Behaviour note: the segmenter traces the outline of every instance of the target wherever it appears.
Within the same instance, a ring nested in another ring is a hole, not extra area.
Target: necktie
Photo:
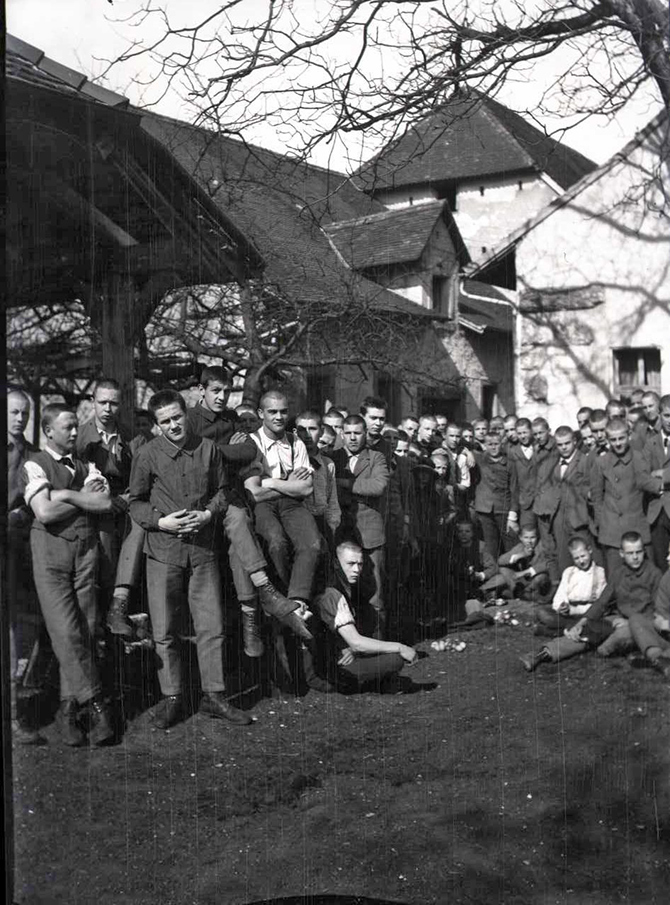
[[[71,457],[66,456],[60,459],[60,463],[72,469],[73,470],[75,470],[75,466],[73,461]]]

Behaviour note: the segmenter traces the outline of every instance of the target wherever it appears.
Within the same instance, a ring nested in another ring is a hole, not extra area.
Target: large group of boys
[[[156,728],[166,730],[185,717],[181,621],[190,612],[201,686],[200,713],[236,724],[250,724],[250,712],[234,707],[226,687],[226,636],[234,613],[245,658],[285,664],[314,692],[403,691],[413,684],[401,671],[417,661],[416,643],[459,626],[469,629],[492,622],[490,607],[516,598],[530,603],[536,634],[546,636],[546,644],[521,659],[526,670],[591,650],[602,656],[623,655],[670,675],[670,397],[636,390],[626,402],[611,399],[604,409],[580,408],[576,425],[551,428],[544,418],[495,417],[457,424],[438,414],[405,417],[398,426],[388,423],[386,400],[370,395],[354,414],[339,406],[290,414],[283,391],[268,390],[256,406],[227,407],[232,384],[224,368],[208,367],[202,372],[197,405],[189,408],[176,390],[160,390],[135,417],[135,437],[125,431],[118,384],[109,378],[96,381],[89,418],[60,403],[46,405],[40,416],[45,445],[34,451],[24,438],[31,402],[19,388],[8,391],[8,593],[12,648],[12,715],[15,741],[28,744],[43,740],[17,709],[22,601],[34,586],[48,639],[59,668],[60,705],[55,719],[62,741],[72,746],[108,744],[117,733],[99,656],[110,643],[130,652],[137,642],[138,610],[149,609],[154,667],[162,696],[150,714]]]

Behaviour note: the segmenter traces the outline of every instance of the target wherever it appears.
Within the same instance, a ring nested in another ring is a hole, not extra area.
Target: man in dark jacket
[[[366,425],[362,416],[352,415],[345,419],[343,428],[344,436],[344,449],[333,451],[332,458],[335,465],[338,496],[342,513],[340,537],[357,540],[371,561],[375,577],[376,591],[370,602],[377,615],[376,632],[381,633],[385,622],[385,609],[383,593],[383,573],[386,536],[382,507],[382,502],[389,483],[389,472],[385,457],[382,453],[366,448]]]
[[[475,502],[474,507],[480,522],[484,541],[489,553],[496,562],[500,553],[512,546],[510,532],[516,535],[518,531],[518,482],[516,470],[501,451],[501,439],[498,434],[488,432],[485,442],[485,452],[475,454],[478,471],[478,482],[475,493]]]
[[[568,546],[571,537],[578,533],[591,546],[591,539],[589,531],[588,496],[590,485],[590,464],[586,455],[576,448],[576,440],[573,430],[564,424],[555,431],[556,450],[560,458],[556,461],[553,457],[546,458],[538,468],[533,510],[538,519],[541,541],[547,557],[550,578],[556,588],[564,570],[571,565],[572,559]]]

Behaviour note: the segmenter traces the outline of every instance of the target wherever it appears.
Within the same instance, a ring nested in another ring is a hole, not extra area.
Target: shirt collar
[[[201,403],[197,403],[195,407],[201,417],[210,422],[214,422],[218,418],[218,414],[212,411],[206,407]]]
[[[97,418],[93,418],[93,425],[98,433],[102,437],[114,437],[119,435],[119,431],[118,424],[113,430],[108,430],[99,422]]]
[[[178,446],[171,441],[163,434],[157,437],[157,441],[161,444],[164,451],[174,460],[181,452],[191,457],[195,449],[200,444],[200,438],[188,433],[186,441],[182,446]]]
[[[55,461],[60,461],[65,458],[71,459],[74,463],[75,459],[75,451],[63,454],[59,453],[52,448],[47,444],[44,449]]]

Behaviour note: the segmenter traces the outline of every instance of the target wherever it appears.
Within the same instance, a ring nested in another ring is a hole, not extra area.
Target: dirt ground
[[[119,744],[95,750],[63,748],[51,724],[45,727],[46,746],[14,749],[16,903],[174,905],[238,905],[286,896],[353,895],[400,903],[589,903],[662,903],[670,887],[670,686],[654,671],[632,669],[626,659],[603,661],[592,655],[525,674],[517,656],[538,644],[523,617],[519,626],[495,626],[460,636],[467,643],[464,652],[433,652],[410,671],[415,683],[438,686],[411,694],[346,696],[317,694],[261,698],[252,706],[257,722],[247,728],[230,727],[197,715],[166,733],[153,729],[146,710],[131,716]]]

